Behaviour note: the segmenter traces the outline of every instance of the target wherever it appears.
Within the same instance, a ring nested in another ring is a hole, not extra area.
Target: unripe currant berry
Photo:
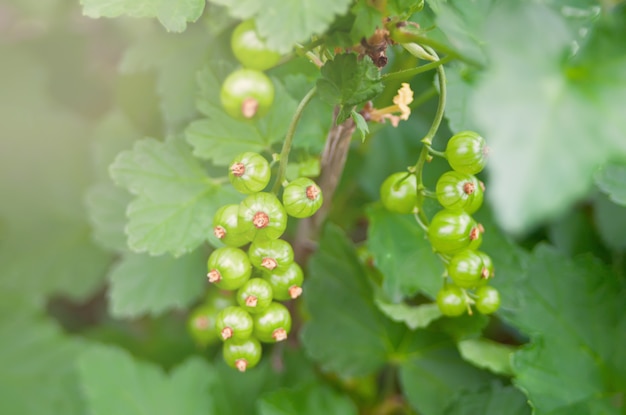
[[[323,204],[323,198],[321,190],[317,184],[310,179],[302,177],[292,181],[284,188],[282,198],[285,209],[288,215],[297,218],[304,218],[312,216]]]
[[[500,295],[497,289],[493,287],[489,286],[481,286],[475,293],[476,297],[475,304],[476,308],[480,313],[485,314],[490,314],[496,312],[500,305]]]
[[[210,305],[203,304],[193,309],[188,319],[188,328],[189,332],[196,343],[197,344],[203,347],[214,343],[218,340],[218,336],[216,335],[215,318],[216,310]]]
[[[483,252],[467,249],[454,255],[447,266],[447,270],[449,275],[457,286],[463,288],[473,288],[485,284],[487,280],[493,276],[493,265],[489,256]]]
[[[255,118],[261,117],[267,113],[272,105],[274,97],[274,87],[272,81],[262,72],[251,69],[240,69],[231,73],[223,82],[220,95],[221,102],[224,109],[231,117],[242,120],[249,120]]]
[[[271,171],[269,163],[264,157],[257,153],[251,152],[245,152],[236,156],[230,165],[228,174],[230,182],[237,191],[246,194],[252,194],[263,190],[269,182],[271,175]]]
[[[224,290],[232,290],[237,289],[243,285],[250,277],[252,272],[252,266],[246,253],[240,249],[231,247],[223,247],[217,249],[211,253],[207,262],[208,272],[207,277],[209,282]]]
[[[464,292],[457,286],[448,284],[439,291],[436,298],[437,305],[443,315],[451,317],[459,316],[463,314],[467,311],[467,301]]]
[[[386,209],[392,212],[404,214],[412,213],[417,203],[417,181],[416,176],[405,171],[395,173],[386,178],[381,186],[380,191],[381,202]]]
[[[281,54],[267,48],[265,41],[259,35],[256,29],[254,20],[247,20],[240,23],[233,32],[231,38],[231,48],[235,56],[245,67],[262,71],[270,68],[276,65],[281,60]]]
[[[428,238],[435,251],[439,252],[446,255],[453,255],[471,247],[473,249],[478,248],[482,239],[478,225],[470,215],[464,212],[456,212],[447,210],[443,210],[435,214],[431,221],[428,230]]]
[[[279,303],[273,302],[268,308],[261,312],[253,315],[254,323],[254,335],[262,342],[269,343],[273,343],[286,340],[291,328],[291,316],[289,311],[286,307]]]
[[[483,185],[472,175],[454,171],[450,171],[443,174],[436,183],[436,193],[439,203],[445,208],[449,210],[458,211],[464,210],[466,213],[471,214],[478,210],[482,204],[483,200]]]
[[[245,340],[239,340],[231,339],[224,342],[223,347],[223,357],[225,361],[229,366],[238,370],[243,373],[248,369],[255,367],[261,359],[262,353],[262,349],[261,345],[257,339],[252,337]]]
[[[487,158],[489,151],[484,139],[474,131],[463,131],[456,134],[448,141],[445,153],[447,159],[451,167],[456,171],[469,174],[476,174],[483,170],[486,164]]]
[[[283,206],[277,198],[272,193],[260,192],[251,195],[244,199],[239,206],[238,219],[238,224],[250,240],[254,242],[273,239],[278,239],[285,231],[287,224],[287,215]]]
[[[264,275],[263,278],[268,281],[272,288],[274,299],[284,301],[294,299],[298,297],[302,294],[303,274],[302,268],[295,262],[292,262],[286,270],[275,270]]]
[[[250,259],[253,266],[263,271],[286,270],[294,260],[294,252],[292,246],[287,241],[280,239],[274,239],[272,240],[266,240],[253,243],[249,248],[248,253]]]
[[[255,314],[263,311],[269,307],[273,299],[273,291],[271,285],[266,280],[259,278],[251,278],[237,291],[237,301],[241,308],[250,313]]]
[[[215,236],[226,245],[234,247],[240,247],[250,242],[238,225],[238,219],[239,205],[235,204],[228,204],[230,205],[225,205],[218,209],[213,219],[213,231]]]
[[[248,338],[252,335],[253,329],[253,320],[249,313],[242,308],[237,306],[231,306],[219,312],[216,318],[216,331],[223,341],[232,338],[238,340],[243,340]]]

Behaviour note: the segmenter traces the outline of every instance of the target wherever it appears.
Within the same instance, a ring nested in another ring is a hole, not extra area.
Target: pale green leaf
[[[369,226],[368,231],[368,249],[373,254],[376,266],[384,275],[383,289],[390,298],[409,297],[421,290],[434,297],[442,285],[443,266],[441,260],[434,254],[431,246],[426,239],[423,231],[411,215],[401,215],[387,211],[380,205],[368,209]]]
[[[601,190],[609,195],[610,198],[616,203],[626,206],[626,163],[606,163],[596,175],[596,183]]]
[[[145,314],[152,315],[158,315],[175,308],[185,308],[202,294],[205,285],[206,263],[207,255],[203,250],[199,250],[179,258],[173,258],[168,255],[157,257],[128,253],[121,260],[112,270],[109,276],[111,286],[109,293],[109,306],[111,314],[115,317],[124,318],[135,318]]]
[[[312,35],[320,35],[327,29],[336,16],[347,12],[352,2],[348,0],[209,0],[213,3],[226,6],[232,16],[242,19],[254,18],[259,35],[265,39],[269,48],[285,53],[290,51],[296,43],[306,43]]]
[[[127,415],[169,415],[173,414],[202,415],[212,413],[213,405],[210,388],[218,382],[215,373],[209,365],[199,358],[192,358],[177,367],[168,375],[158,366],[137,360],[127,352],[117,348],[100,346],[91,348],[78,358],[77,366],[87,403],[91,414],[96,415],[122,414]]]
[[[356,415],[358,412],[356,406],[347,396],[343,396],[333,390],[328,386],[321,384],[309,384],[297,388],[287,389],[280,389],[265,395],[258,405],[260,415],[290,415],[294,414],[303,415],[317,415],[321,414],[336,415]]]
[[[125,212],[128,205],[132,199],[131,195],[125,190],[115,186],[109,179],[108,183],[104,181],[92,185],[86,192],[85,200],[89,218],[88,218],[92,228],[92,236],[96,243],[105,248],[116,251],[122,251],[127,249],[127,238],[124,231],[127,221]]]
[[[509,376],[513,375],[510,363],[510,359],[515,349],[511,346],[502,344],[483,338],[464,339],[458,343],[459,352],[464,359],[478,367],[489,370],[497,374]]]
[[[605,244],[612,249],[618,251],[626,251],[626,206],[620,205],[612,202],[609,198],[599,193],[594,200],[593,219],[600,237]],[[587,235],[582,236],[587,239],[591,238]]]
[[[491,150],[488,166],[490,173],[490,188],[487,194],[503,227],[509,231],[520,233],[560,213],[589,190],[595,170],[608,159],[626,151],[626,142],[622,133],[626,128],[621,105],[626,98],[626,75],[624,71],[623,34],[594,30],[583,50],[564,66],[564,57],[571,53],[573,36],[561,17],[550,9],[536,3],[529,3],[518,7],[504,6],[494,13],[486,27],[487,50],[491,63],[469,101],[472,113]],[[545,36],[545,27],[550,27],[550,36]]]
[[[128,247],[137,252],[148,252],[153,255],[158,255],[168,252],[176,256],[192,251],[210,236],[212,224],[212,218],[216,210],[224,204],[237,200],[233,190],[230,186],[224,187],[214,183],[206,174],[203,167],[191,154],[190,148],[180,139],[161,142],[151,139],[145,139],[136,143],[132,150],[121,153],[111,166],[110,173],[117,184],[123,186],[138,196],[128,207],[127,214],[129,221],[126,230],[128,237]]]
[[[431,322],[441,317],[442,315],[436,303],[432,303],[422,304],[418,306],[411,306],[404,303],[392,304],[394,303],[387,303],[377,298],[376,304],[383,313],[393,321],[405,323],[411,330],[428,327]]]
[[[530,415],[531,411],[526,398],[521,391],[511,386],[503,386],[498,382],[492,382],[492,383],[478,390],[469,392],[464,392],[456,396],[452,403],[446,409],[444,414],[448,415]]]
[[[205,4],[205,0],[81,0],[80,2],[83,7],[83,13],[87,16],[92,18],[109,17],[116,17],[124,15],[140,18],[151,17],[156,17],[168,31],[177,32],[181,32],[185,30],[188,22],[196,21],[201,15]]]

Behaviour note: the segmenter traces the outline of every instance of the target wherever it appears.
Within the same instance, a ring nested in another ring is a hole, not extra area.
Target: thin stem
[[[288,161],[288,157],[290,152],[293,139],[297,125],[307,104],[309,103],[316,92],[316,87],[313,87],[303,98],[299,104],[293,116],[287,131],[285,139],[279,158],[279,167],[277,177],[272,189],[273,194],[277,194],[284,180]]]
[[[409,69],[388,73],[381,76],[381,80],[385,81],[397,79],[409,79],[417,75],[422,73],[427,72],[440,66],[453,60],[454,56],[448,55],[433,62],[432,62]]]
[[[425,188],[422,190],[422,194],[426,197],[433,199],[437,199],[436,192],[434,192]]]
[[[427,134],[421,141],[429,147],[432,145],[432,141],[440,125],[443,118],[446,104],[446,97],[447,91],[446,82],[446,77],[444,67],[441,65],[436,67],[438,77],[439,91],[439,100],[437,110],[432,124]],[[431,48],[427,47],[430,53],[434,54],[438,58],[436,52]]]
[[[447,157],[445,153],[434,149],[430,146],[427,146],[430,154],[440,157],[444,158],[448,158]]]

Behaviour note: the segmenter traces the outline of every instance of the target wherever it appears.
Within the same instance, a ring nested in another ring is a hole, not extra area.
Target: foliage
[[[426,0],[281,0],[91,0],[9,1],[2,7],[0,85],[0,261],[0,413],[15,414],[348,414],[501,415],[622,414],[626,407],[626,119],[626,2],[591,0]],[[257,152],[271,165],[271,181],[263,191],[280,197],[288,181],[307,176],[321,188],[324,203],[312,218],[289,218],[283,239],[291,244],[305,275],[300,298],[286,302],[292,321],[288,340],[265,345],[259,365],[241,374],[224,363],[218,332],[195,345],[192,331],[215,327],[214,314],[191,319],[194,310],[220,311],[236,300],[206,282],[208,256],[226,243],[214,234],[213,216],[220,207],[245,200],[229,182],[228,171],[237,154]],[[481,315],[472,304],[473,288],[464,291],[462,316],[449,318],[434,300],[448,279],[451,254],[433,250],[427,229],[439,206],[435,191],[438,178],[451,168],[445,159],[448,138],[468,129],[481,135],[489,147],[487,165],[472,183],[485,183],[484,202],[470,226],[482,229],[480,250],[494,263],[495,277],[483,276],[500,293],[501,307],[492,315]],[[231,49],[230,36],[240,21],[250,19],[264,44],[254,50],[281,54],[278,64],[264,71],[276,91],[268,114],[250,119],[227,116],[219,99],[225,77],[242,66]],[[395,213],[381,202],[380,188],[386,178],[401,171],[415,180],[417,193],[406,198],[413,213]]]

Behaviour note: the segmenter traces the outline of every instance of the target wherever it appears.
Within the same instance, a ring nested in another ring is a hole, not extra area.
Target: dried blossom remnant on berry
[[[272,336],[276,342],[283,341],[287,339],[287,334],[286,330],[282,328],[277,328],[279,329],[274,330],[272,334]]]
[[[394,105],[379,109],[365,110],[369,112],[364,115],[365,118],[376,122],[382,123],[389,119],[393,126],[397,127],[401,119],[407,121],[411,113],[410,107],[409,106],[413,100],[413,92],[408,83],[402,83],[401,87],[393,100]]]
[[[465,194],[469,195],[474,193],[475,191],[475,187],[474,183],[470,182],[466,182],[463,186],[463,190]]]
[[[248,119],[249,119],[253,118],[256,114],[258,110],[259,106],[259,102],[254,98],[250,97],[245,99],[244,99],[241,105],[241,112],[244,117]]]
[[[207,274],[208,280],[211,283],[216,283],[220,281],[222,279],[221,275],[218,270],[214,269]]]
[[[265,257],[267,258],[263,258],[261,262],[261,266],[269,270],[271,270],[275,269],[278,265],[277,261],[273,258]]]
[[[251,307],[256,307],[258,302],[258,298],[256,296],[250,295],[245,300],[245,302],[246,306]]]
[[[239,162],[238,163],[234,163],[231,167],[231,171],[234,176],[239,177],[243,176],[245,172],[245,166],[243,163]]]
[[[312,201],[317,199],[321,191],[318,187],[314,185],[311,185],[306,188],[306,196],[309,200],[313,200]]]
[[[214,229],[214,235],[219,239],[223,239],[226,235],[226,229],[221,226],[216,226]]]
[[[221,332],[221,335],[224,341],[232,337],[233,335],[233,329],[229,327],[225,327]]]
[[[254,216],[252,221],[254,225],[257,229],[261,229],[264,228],[269,225],[269,217],[266,213],[262,212],[257,212]]]
[[[241,372],[245,372],[247,368],[248,364],[246,360],[247,359],[237,359],[235,362],[235,367]]]
[[[294,285],[295,286],[291,286],[288,290],[289,295],[292,299],[296,299],[297,298],[302,294],[303,290],[301,287]]]

